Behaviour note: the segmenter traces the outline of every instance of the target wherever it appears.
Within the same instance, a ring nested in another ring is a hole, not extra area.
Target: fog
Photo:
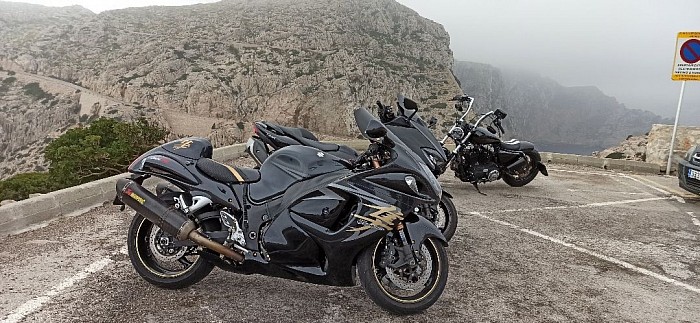
[[[589,0],[583,1],[539,0],[518,1],[513,0],[473,1],[445,0],[397,0],[423,16],[442,24],[451,35],[451,47],[457,60],[485,63],[499,67],[531,70],[567,86],[594,85],[630,108],[649,110],[665,117],[674,117],[682,83],[670,80],[677,32],[682,31],[700,31],[700,0],[671,0],[667,1],[649,0]],[[159,5],[180,5],[216,1],[212,0],[130,0],[108,1],[82,0],[28,0],[22,1],[54,6],[81,5],[95,12],[134,6]],[[687,82],[681,117],[681,124],[700,125],[700,82]]]
[[[571,1],[549,0],[503,1],[397,0],[423,16],[442,24],[451,35],[451,46],[456,59],[490,64],[499,67],[512,67],[531,70],[567,86],[594,85],[630,108],[649,110],[665,117],[675,117],[682,82],[670,81],[675,48],[676,36],[679,31],[700,31],[700,1],[694,0],[677,1],[625,0],[608,1],[604,0]],[[700,126],[700,81],[687,81],[681,116],[682,124]]]

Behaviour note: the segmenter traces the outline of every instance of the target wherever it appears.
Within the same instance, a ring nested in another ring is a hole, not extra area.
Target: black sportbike
[[[148,282],[166,288],[181,288],[194,284],[206,276],[214,266],[240,274],[262,274],[313,283],[352,287],[354,272],[372,300],[386,310],[401,314],[416,313],[429,307],[441,296],[447,280],[448,264],[443,235],[435,226],[415,212],[424,204],[434,204],[441,199],[442,188],[426,166],[365,109],[357,109],[354,114],[359,128],[371,142],[368,149],[352,163],[312,147],[296,145],[280,149],[266,159],[258,170],[225,165],[212,160],[212,146],[206,139],[190,138],[167,143],[140,156],[130,166],[131,178],[118,180],[116,204],[125,204],[136,211],[128,233],[128,253],[135,270]],[[156,195],[142,187],[144,180],[152,176],[159,177],[168,183],[156,186]]]
[[[455,123],[442,140],[442,145],[449,137],[453,140],[456,146],[452,152],[448,152],[450,167],[461,181],[472,183],[479,193],[478,184],[502,179],[509,185],[515,187],[521,187],[531,182],[540,171],[544,176],[549,176],[546,167],[541,161],[540,155],[531,142],[517,140],[503,141],[499,138],[504,132],[501,121],[508,115],[499,109],[479,115],[476,122],[471,123],[466,120],[472,108],[474,99],[466,95],[460,95],[453,98],[457,110],[464,113]],[[490,124],[483,128],[482,124],[487,120],[491,120]],[[468,106],[465,113],[464,106]]]
[[[248,141],[246,149],[249,155],[260,165],[272,153],[281,148],[293,145],[302,145],[316,148],[345,160],[352,161],[357,160],[358,152],[347,146],[331,143],[321,142],[314,134],[303,128],[285,127],[270,122],[260,121],[254,124],[254,134]],[[383,118],[387,115],[380,113],[381,120],[387,129],[395,136],[397,141],[401,141],[421,160],[427,165],[431,173],[437,176],[444,171],[448,161],[445,152],[437,138],[432,133],[426,124],[416,113],[418,109],[416,103],[406,98],[406,110],[414,111],[408,116],[401,115],[388,121]],[[457,213],[450,194],[444,191],[439,204],[426,204],[419,207],[419,213],[433,222],[449,241],[454,234],[457,226]],[[400,96],[399,110],[403,112],[404,98]],[[381,103],[377,102],[381,107]]]

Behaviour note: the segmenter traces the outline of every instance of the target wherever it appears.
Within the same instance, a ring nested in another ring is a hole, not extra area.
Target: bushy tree
[[[88,127],[71,129],[49,144],[45,151],[45,157],[50,163],[50,176],[66,186],[70,186],[122,173],[126,171],[129,164],[142,153],[156,146],[165,139],[168,133],[164,128],[143,119],[129,123],[118,121],[113,119],[101,118],[92,123]]]

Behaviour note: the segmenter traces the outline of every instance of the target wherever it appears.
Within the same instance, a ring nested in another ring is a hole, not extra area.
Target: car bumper
[[[688,191],[696,194],[700,194],[700,179],[688,178],[689,169],[692,169],[700,173],[700,166],[692,164],[686,160],[681,160],[679,163],[678,170],[679,186],[684,189]]]

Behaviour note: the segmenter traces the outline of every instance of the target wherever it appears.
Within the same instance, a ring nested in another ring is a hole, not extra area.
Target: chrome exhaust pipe
[[[194,222],[187,217],[183,212],[171,206],[166,205],[163,201],[139,184],[129,179],[119,179],[116,184],[117,197],[125,204],[150,221],[167,233],[179,240],[190,240],[203,247],[210,249],[231,259],[237,262],[242,262],[245,257],[241,254],[215,241],[209,239],[196,230],[196,226]]]

